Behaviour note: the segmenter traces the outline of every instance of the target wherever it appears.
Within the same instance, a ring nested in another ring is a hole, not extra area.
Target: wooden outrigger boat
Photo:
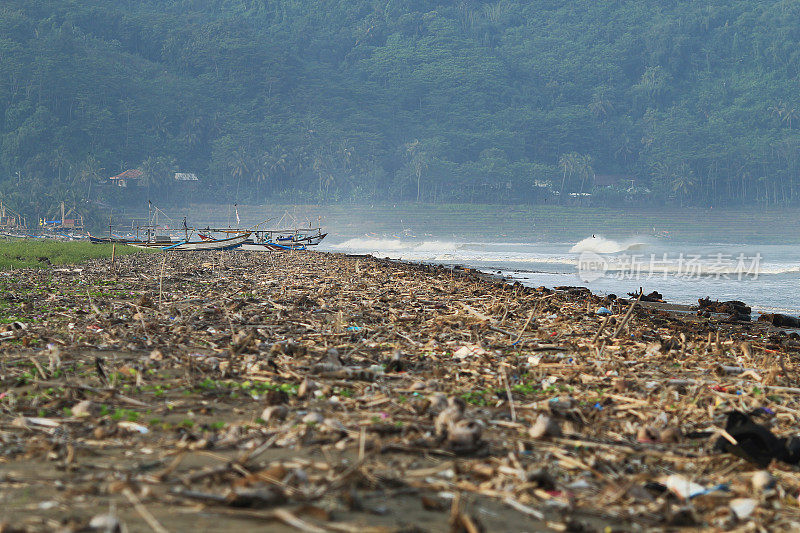
[[[214,228],[207,228],[201,231],[209,233],[213,232],[230,234],[248,231],[252,234],[252,238],[245,239],[236,250],[245,251],[272,251],[305,250],[310,246],[318,245],[328,234],[321,232],[321,228],[307,228],[276,230],[260,230],[256,229],[246,230],[228,228],[224,229]],[[205,233],[199,233],[200,239],[212,239]]]
[[[221,250],[231,250],[240,246],[250,236],[249,232],[222,239],[215,239],[195,241],[184,241],[160,247],[164,251],[198,251]],[[146,246],[151,248],[154,246]]]
[[[131,232],[127,236],[115,235],[109,221],[109,238],[89,237],[92,243],[110,243],[123,244],[141,248],[171,251],[230,250],[253,251],[272,251],[305,250],[309,247],[318,245],[327,235],[320,228],[260,229],[268,220],[247,229],[239,228],[203,228],[189,227],[184,216],[183,224],[179,226],[159,209],[155,207],[155,216],[149,216],[147,225],[131,226]],[[158,224],[157,218],[159,214],[168,219],[170,227]],[[287,215],[283,216],[278,223],[279,228]],[[212,234],[223,234],[221,239]],[[200,240],[192,239],[195,234]]]

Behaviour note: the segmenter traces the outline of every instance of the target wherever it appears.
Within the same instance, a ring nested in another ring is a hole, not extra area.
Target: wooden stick
[[[124,496],[128,499],[138,513],[156,533],[169,533],[147,509],[129,488],[126,488],[122,491]]]
[[[640,291],[639,297],[631,305],[628,311],[620,324],[617,329],[612,336],[612,339],[617,338],[629,320],[636,305],[640,300],[643,294]]]
[[[161,307],[162,302],[163,286],[163,278],[166,259],[166,252],[164,252],[160,273],[159,280],[159,310]]]
[[[543,520],[545,516],[542,512],[525,505],[517,501],[510,497],[506,497],[504,500],[504,503],[516,510],[526,515],[530,516],[539,520]]]
[[[523,326],[518,333],[517,337],[513,341],[512,345],[515,345],[521,338],[526,329],[530,323],[534,315],[535,311],[535,309],[530,312],[530,314],[528,318]]]
[[[515,409],[514,402],[511,391],[505,368],[502,368],[501,371],[502,380],[504,384],[506,391],[507,397],[509,402],[512,422],[516,422],[516,414]]]
[[[592,344],[594,345],[597,341],[600,336],[607,325],[611,317],[607,316],[606,316],[601,324],[600,328],[598,330],[592,340]]]

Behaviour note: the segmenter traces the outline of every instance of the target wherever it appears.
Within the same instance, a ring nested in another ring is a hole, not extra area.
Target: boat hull
[[[160,248],[165,251],[199,251],[222,250],[228,250],[237,248],[251,235],[247,233],[224,239],[196,241],[194,242],[183,242]]]
[[[278,252],[292,249],[290,248],[291,247],[273,243],[249,243],[245,242],[240,245],[236,250],[243,251],[266,252]]]
[[[200,251],[229,250],[237,248],[249,237],[250,233],[247,233],[224,239],[196,241],[185,241],[174,243],[163,243],[153,242],[132,244],[132,246],[148,249],[157,249],[165,251]]]

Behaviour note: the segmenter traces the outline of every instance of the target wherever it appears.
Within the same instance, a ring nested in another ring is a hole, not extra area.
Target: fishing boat
[[[318,245],[327,235],[320,227],[296,227],[296,221],[288,213],[281,217],[277,224],[278,229],[264,229],[270,220],[265,221],[248,228],[212,228],[208,226],[204,228],[189,227],[186,218],[179,224],[156,207],[149,204],[149,211],[147,224],[134,226],[131,222],[131,232],[126,235],[115,233],[109,220],[109,236],[104,238],[90,236],[90,241],[96,243],[112,243],[123,244],[146,249],[158,249],[168,251],[230,250],[253,251],[268,251],[305,250],[309,247]],[[283,224],[288,216],[291,220]],[[291,222],[295,227],[287,227]],[[162,223],[158,224],[161,216]],[[166,218],[167,225],[163,223]],[[237,223],[239,219],[237,211]]]
[[[271,251],[294,250],[305,250],[310,246],[318,245],[325,237],[328,233],[322,233],[320,228],[312,228],[310,229],[282,230],[258,230],[254,231],[254,238],[246,240],[239,248],[243,251]]]
[[[249,238],[251,232],[244,232],[233,236],[220,239],[202,239],[198,241],[185,240],[177,242],[160,243],[156,241],[152,241],[144,243],[135,243],[129,245],[148,249],[159,249],[165,251],[208,251],[231,250],[238,247]]]
[[[237,249],[241,251],[276,252],[284,251],[294,249],[288,246],[274,243],[264,242],[257,242],[253,239],[246,239]]]
[[[309,246],[318,245],[328,234],[321,232],[321,228],[305,228],[289,229],[261,230],[256,227],[247,230],[230,228],[206,228],[197,232],[200,239],[207,242],[211,240],[210,233],[238,234],[249,232],[252,236],[244,240],[236,249],[240,251],[267,251],[271,252],[293,250],[307,250]]]
[[[280,234],[280,230],[270,232],[274,235],[278,235],[274,239],[277,244],[286,244],[292,246],[311,246],[318,245],[327,235],[327,233],[322,233],[320,228],[311,228],[309,229],[302,229],[292,230],[288,233]]]
[[[245,241],[238,249],[244,251],[273,251],[296,250],[306,250],[310,247],[318,245],[328,234],[323,233],[321,227],[313,227],[307,222],[305,227],[300,226],[296,218],[288,212],[285,212],[273,227],[280,229],[268,229],[267,225],[276,219],[268,219],[248,229],[252,232],[254,237]]]

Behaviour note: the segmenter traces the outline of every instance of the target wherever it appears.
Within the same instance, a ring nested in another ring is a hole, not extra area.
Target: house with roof
[[[142,171],[137,169],[129,169],[115,176],[108,178],[111,182],[113,184],[119,187],[140,186],[140,181],[144,175]]]

